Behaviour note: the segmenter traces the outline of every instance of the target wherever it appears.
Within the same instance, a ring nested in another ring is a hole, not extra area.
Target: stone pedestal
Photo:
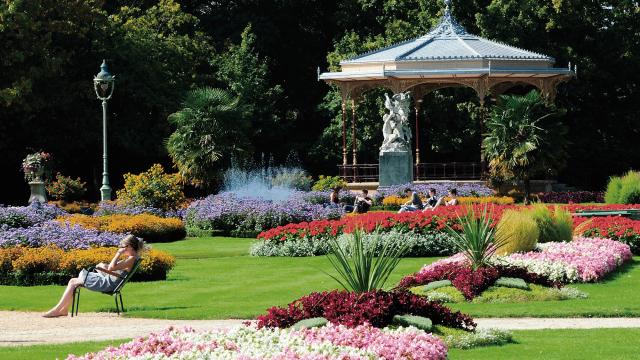
[[[402,152],[381,152],[379,158],[379,186],[399,185],[413,182],[413,161],[412,152]]]
[[[28,201],[30,204],[35,201],[37,201],[43,204],[47,202],[45,183],[41,181],[30,181],[29,184],[31,193],[30,197]]]

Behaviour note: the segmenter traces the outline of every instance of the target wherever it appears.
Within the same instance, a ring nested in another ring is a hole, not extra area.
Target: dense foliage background
[[[240,100],[243,119],[251,119],[245,135],[252,147],[246,149],[249,158],[284,162],[294,151],[307,169],[316,174],[334,175],[341,156],[338,99],[329,86],[316,81],[316,68],[335,68],[341,58],[425,33],[436,23],[444,8],[440,0],[307,0],[287,1],[265,0],[175,1],[115,0],[5,0],[0,5],[0,149],[3,180],[0,203],[26,202],[29,190],[19,170],[21,159],[32,150],[47,150],[58,160],[56,171],[88,181],[89,193],[98,196],[101,168],[101,112],[90,82],[104,57],[118,81],[109,107],[110,178],[115,189],[122,187],[122,173],[146,170],[152,162],[172,166],[163,143],[174,130],[166,118],[179,110],[188,91],[204,86],[227,89]],[[601,188],[609,176],[640,165],[640,98],[638,91],[640,60],[640,12],[637,0],[455,0],[453,14],[470,32],[555,57],[559,67],[571,62],[578,65],[578,78],[560,87],[557,104],[567,110],[560,120],[568,126],[569,160],[559,179],[578,186]],[[427,96],[424,110],[427,119],[421,131],[423,154],[430,161],[476,160],[480,155],[476,100],[469,89],[450,89]],[[362,162],[373,161],[380,141],[380,93],[372,92],[358,109],[359,155]]]

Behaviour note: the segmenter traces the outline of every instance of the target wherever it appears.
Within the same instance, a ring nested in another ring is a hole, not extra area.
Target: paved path
[[[241,326],[244,320],[172,320],[129,318],[107,313],[83,313],[76,317],[65,317],[49,319],[41,317],[41,312],[28,312],[0,311],[0,346],[27,345],[89,341],[132,338],[138,336],[143,336],[153,331],[158,331],[170,326],[189,326],[199,330],[211,330]],[[633,327],[640,327],[640,318],[485,318],[475,320],[481,328],[497,328],[515,330],[552,329],[626,328]]]

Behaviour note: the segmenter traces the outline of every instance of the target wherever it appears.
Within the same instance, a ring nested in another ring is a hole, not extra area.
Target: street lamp
[[[101,200],[106,201],[111,200],[111,194],[112,190],[109,184],[109,178],[107,168],[107,102],[112,96],[115,85],[115,76],[109,73],[106,63],[104,59],[100,67],[100,71],[93,79],[95,91],[98,99],[102,101],[103,119],[103,172],[102,185],[100,189],[101,193]]]

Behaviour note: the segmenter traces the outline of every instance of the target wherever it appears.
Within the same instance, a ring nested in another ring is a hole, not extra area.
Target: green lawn
[[[130,316],[159,318],[184,319],[252,318],[274,305],[283,305],[309,292],[337,288],[336,283],[320,270],[333,272],[326,257],[286,258],[260,258],[247,256],[251,239],[217,238],[191,238],[183,241],[153,245],[175,255],[178,262],[166,281],[139,283],[130,283],[125,289],[123,298]],[[640,261],[636,258],[632,264],[626,266],[604,283],[575,285],[590,295],[589,299],[579,300],[502,304],[457,304],[451,306],[477,317],[531,316],[550,317],[583,316],[640,316]],[[64,288],[59,286],[15,287],[0,286],[0,310],[21,310],[44,311],[55,303]],[[115,310],[113,299],[104,295],[83,290],[81,301],[81,312]],[[395,285],[402,276],[417,271],[423,264],[432,262],[436,258],[410,258],[402,260],[387,285]]]
[[[493,360],[506,359],[532,360],[537,359],[553,360],[586,359],[639,359],[637,340],[640,335],[640,329],[594,329],[592,330],[552,330],[514,331],[514,337],[515,343],[499,346],[484,347],[467,350],[452,349],[449,353],[449,359],[456,360],[472,359],[476,360],[489,359]],[[113,341],[78,343],[59,345],[45,345],[18,347],[0,347],[0,359],[25,360],[53,359],[57,357],[64,359],[67,354],[72,353],[78,355],[88,352],[101,350],[107,346],[121,343],[128,340],[115,340]]]
[[[581,359],[605,359],[609,360],[628,359],[639,359],[638,342],[640,335],[640,329],[601,329],[579,330],[548,330],[514,331],[514,337],[515,343],[499,346],[484,347],[467,350],[452,349],[449,353],[449,359],[468,359],[479,360],[488,359],[492,360],[509,359],[525,360],[530,359],[558,360]]]
[[[193,238],[172,243],[154,244],[155,248],[166,250],[177,257],[176,266],[171,272],[167,281],[128,284],[123,292],[124,303],[130,316],[156,318],[191,319],[253,318],[271,306],[284,305],[310,292],[336,288],[338,284],[320,270],[331,272],[331,267],[326,257],[284,258],[261,258],[248,256],[248,249],[252,239],[219,238]],[[25,287],[0,286],[0,310],[27,310],[44,311],[56,303],[63,290],[63,286],[47,286]],[[113,299],[102,294],[82,290],[80,311],[104,311],[116,308]],[[403,260],[387,284],[394,285],[405,275],[414,271],[435,258],[414,258]]]

